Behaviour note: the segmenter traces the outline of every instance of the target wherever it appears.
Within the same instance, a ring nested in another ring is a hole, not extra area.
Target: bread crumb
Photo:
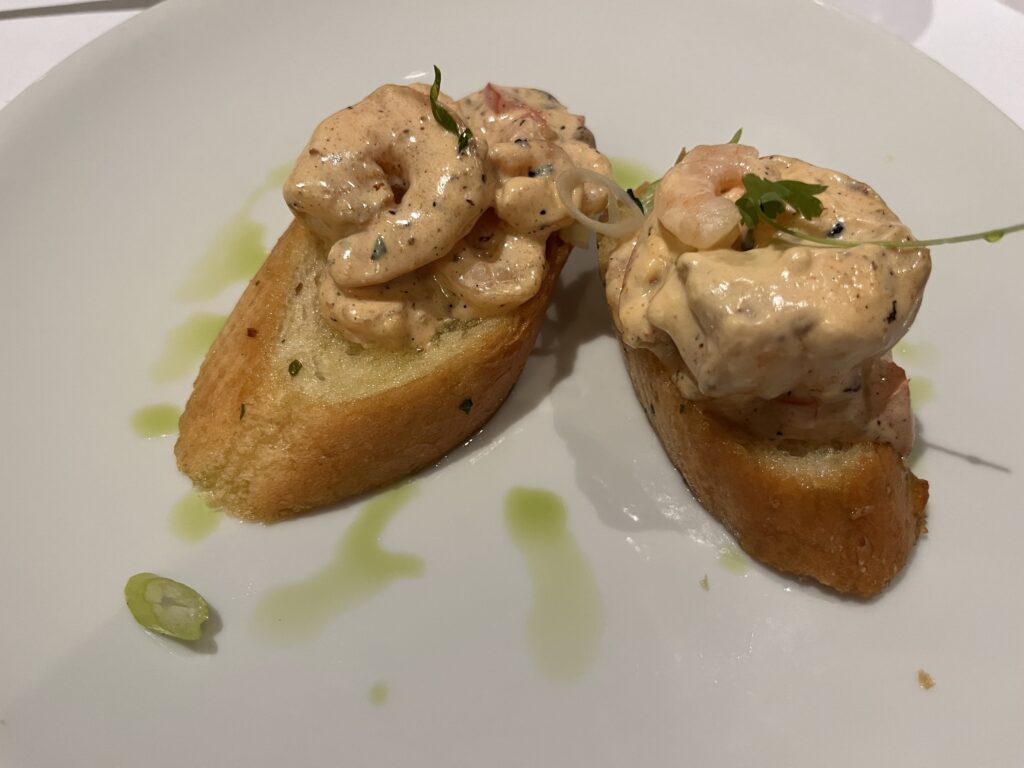
[[[701,588],[705,591],[709,591],[710,588],[709,583],[708,576],[706,573],[699,582]]]
[[[933,688],[935,684],[934,680],[931,675],[922,669],[918,669],[917,676],[918,682],[920,687],[927,690]]]

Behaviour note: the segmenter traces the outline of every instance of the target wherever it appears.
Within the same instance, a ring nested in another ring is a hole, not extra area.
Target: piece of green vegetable
[[[458,149],[460,153],[465,150],[472,136],[472,131],[468,128],[460,130],[454,118],[438,101],[440,92],[441,76],[440,69],[434,64],[434,81],[429,94],[432,113],[436,121],[445,129],[458,138]]]
[[[290,363],[288,367],[288,371],[291,377],[295,377],[302,369],[302,363],[296,359],[293,359]]]
[[[746,192],[735,203],[740,212],[743,223],[749,228],[755,227],[760,220],[767,223],[778,231],[796,239],[836,248],[848,248],[863,245],[875,245],[895,249],[914,249],[931,246],[982,240],[992,243],[997,242],[1007,234],[1024,230],[1024,223],[963,235],[930,239],[912,239],[900,241],[882,240],[858,241],[824,237],[782,226],[776,219],[790,207],[806,220],[819,217],[823,206],[816,196],[827,190],[826,186],[787,180],[772,182],[752,174],[745,174],[742,179]]]
[[[201,638],[203,624],[209,619],[209,606],[205,599],[190,587],[173,580],[150,573],[139,573],[131,577],[126,584],[124,590],[127,606],[138,623],[147,629],[179,639],[193,641]]]
[[[791,180],[769,181],[754,174],[743,174],[742,181],[746,191],[736,202],[744,224],[749,228],[754,228],[760,220],[773,221],[790,206],[802,217],[809,220],[820,216],[823,204],[815,197],[826,190],[826,186],[806,183]]]
[[[661,180],[659,179],[652,182],[645,182],[637,187],[630,196],[640,207],[643,212],[647,213],[653,210],[656,190]]]
[[[735,132],[731,138],[728,143],[733,144],[738,144],[742,136],[743,128],[741,127]]]

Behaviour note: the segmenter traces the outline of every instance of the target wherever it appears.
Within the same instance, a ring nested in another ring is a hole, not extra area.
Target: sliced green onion
[[[205,599],[190,587],[173,580],[150,573],[140,573],[131,577],[126,584],[124,590],[127,605],[137,622],[148,630],[184,640],[199,640],[202,635],[202,625],[209,619],[209,606]]]

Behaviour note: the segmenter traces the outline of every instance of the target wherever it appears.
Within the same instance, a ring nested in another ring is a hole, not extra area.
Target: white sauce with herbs
[[[557,172],[581,165],[610,177],[610,163],[593,148],[593,138],[580,116],[572,115],[551,95],[538,90],[489,86],[457,103],[442,95],[439,100],[461,129],[469,125],[474,137],[460,151],[458,138],[434,119],[426,86],[385,86],[320,123],[285,185],[285,198],[296,216],[331,245],[320,294],[324,318],[346,339],[363,347],[422,348],[449,323],[512,311],[538,292],[545,272],[547,238],[573,223],[553,188]],[[604,191],[587,187],[579,191],[580,206],[596,213],[605,203]]]
[[[836,240],[908,240],[912,235],[871,188],[843,174],[787,157],[758,157],[752,147],[697,147],[672,170],[693,177],[675,185],[679,199],[659,200],[635,237],[619,244],[610,256],[607,277],[608,298],[625,343],[653,350],[666,363],[685,398],[706,401],[756,431],[769,437],[853,441],[865,438],[888,442],[908,450],[913,435],[904,375],[885,357],[915,318],[931,267],[926,248],[898,250],[872,244],[833,248],[784,240],[766,223],[748,234],[726,207],[710,212],[709,200],[735,201],[744,191],[738,180],[746,172],[771,180],[785,179],[825,185],[822,215],[811,222],[784,217],[779,223]],[[677,234],[695,239],[721,240],[714,248],[702,250],[683,241]],[[669,221],[669,211],[687,221]]]

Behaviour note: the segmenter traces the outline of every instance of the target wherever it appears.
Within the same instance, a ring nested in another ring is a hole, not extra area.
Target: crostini
[[[298,158],[283,192],[295,218],[243,294],[202,365],[181,420],[175,452],[179,466],[213,506],[250,521],[281,520],[388,484],[434,463],[481,428],[511,391],[533,346],[569,247],[561,235],[574,223],[553,187],[557,173],[577,166],[610,176],[610,163],[598,152],[582,117],[570,113],[546,91],[490,86],[455,103],[439,91],[439,73],[433,87],[387,85],[322,122]],[[594,213],[605,205],[604,189],[591,185],[578,189],[572,203]]]
[[[671,460],[704,507],[721,520],[751,557],[785,572],[810,577],[838,591],[867,597],[878,594],[904,565],[924,526],[928,487],[904,463],[915,438],[906,373],[891,360],[890,351],[915,319],[930,270],[930,255],[870,187],[843,174],[787,157],[759,157],[755,148],[730,143],[691,149],[638,203],[646,211],[622,234],[601,237],[599,255],[606,296],[636,394]]]

